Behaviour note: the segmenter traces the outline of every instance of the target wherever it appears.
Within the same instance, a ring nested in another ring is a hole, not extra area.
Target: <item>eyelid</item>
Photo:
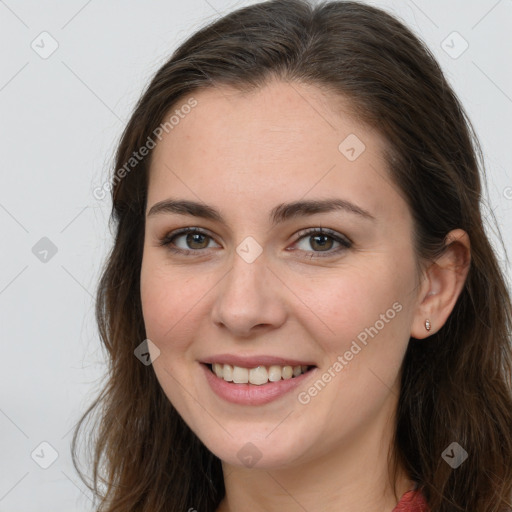
[[[303,229],[296,234],[296,241],[308,235],[312,236],[317,235],[326,235],[341,242],[339,243],[345,242],[351,245],[353,244],[352,240],[347,236],[343,234],[333,230],[329,228],[324,228],[320,226],[316,227],[307,228]]]

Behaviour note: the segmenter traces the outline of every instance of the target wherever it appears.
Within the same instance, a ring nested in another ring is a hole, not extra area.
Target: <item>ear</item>
[[[471,254],[469,237],[466,232],[460,229],[451,230],[445,238],[445,248],[443,252],[435,261],[430,264],[422,278],[423,282],[420,288],[419,303],[416,310],[411,328],[411,338],[423,339],[440,330],[445,323],[453,309],[462,290],[470,267]],[[430,331],[426,329],[425,323],[428,318],[431,327]]]

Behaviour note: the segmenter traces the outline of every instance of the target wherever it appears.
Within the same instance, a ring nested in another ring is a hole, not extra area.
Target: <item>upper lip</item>
[[[283,366],[316,366],[311,361],[286,358],[267,355],[242,356],[231,354],[221,354],[209,357],[201,361],[203,364],[211,364],[215,363],[224,364],[246,368],[254,368],[258,366],[270,366],[274,365]]]

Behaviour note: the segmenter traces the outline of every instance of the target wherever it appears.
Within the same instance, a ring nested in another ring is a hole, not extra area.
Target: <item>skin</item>
[[[244,93],[225,87],[194,92],[198,105],[158,143],[152,154],[147,209],[168,198],[203,202],[219,210],[226,223],[173,213],[147,216],[141,279],[141,296],[147,337],[161,350],[152,365],[165,394],[198,437],[222,462],[227,493],[218,510],[222,512],[269,511],[391,511],[397,503],[387,465],[399,392],[400,365],[411,336],[428,342],[428,336],[442,327],[460,294],[469,266],[469,239],[461,229],[450,233],[444,255],[419,274],[412,244],[413,224],[409,208],[390,178],[383,156],[386,139],[348,114],[348,104],[309,85],[273,82],[253,92]],[[313,361],[317,367],[302,386],[275,401],[259,406],[231,404],[216,396],[207,384],[199,361],[219,353],[270,355]],[[374,220],[340,210],[291,219],[272,227],[268,213],[277,205],[299,199],[343,198],[370,212]],[[397,303],[402,308],[307,405],[299,402],[298,393],[307,391],[350,347],[353,340]],[[211,235],[193,241],[182,235],[174,239],[174,247],[196,251],[191,255],[177,255],[159,242],[171,232],[184,227],[200,227]],[[323,251],[317,235],[297,235],[306,228],[328,228],[352,240],[352,247],[336,251],[341,245],[327,236]],[[337,147],[349,134],[356,134],[367,148],[352,162]],[[250,264],[235,250],[247,236],[252,236],[264,251]],[[253,467],[245,467],[236,454],[251,441],[262,456]],[[398,498],[414,485],[400,467],[397,488]],[[432,331],[425,330],[425,318],[431,319]]]

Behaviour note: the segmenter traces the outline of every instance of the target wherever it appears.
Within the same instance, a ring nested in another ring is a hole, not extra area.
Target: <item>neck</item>
[[[250,470],[231,467],[224,468],[226,495],[216,512],[274,512],[286,510],[314,510],[318,512],[325,512],[335,510],[339,512],[365,512],[369,510],[383,512],[391,512],[396,505],[402,494],[414,487],[414,482],[402,472],[396,480],[396,496],[393,490],[393,483],[388,482],[387,475],[380,474],[370,462],[363,471],[357,472],[351,477],[349,472],[327,473],[318,467],[296,468],[292,470]]]

